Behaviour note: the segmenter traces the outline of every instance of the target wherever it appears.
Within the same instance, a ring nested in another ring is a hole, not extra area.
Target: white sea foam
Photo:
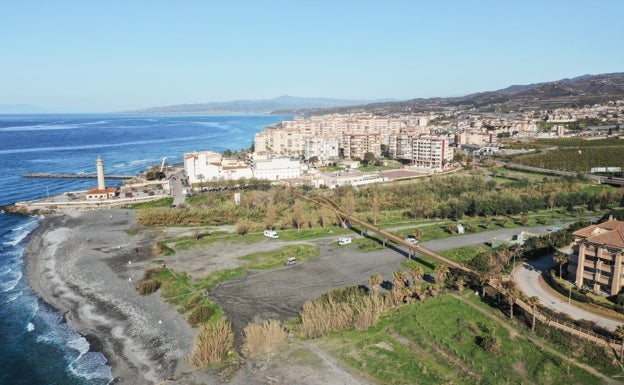
[[[0,283],[0,292],[7,292],[13,290],[17,285],[21,279],[23,274],[19,271],[15,272],[16,271],[12,271],[6,275]]]
[[[91,380],[95,379],[112,380],[111,368],[106,363],[106,358],[100,353],[89,352],[90,345],[84,337],[81,336],[72,340],[68,341],[67,345],[78,352],[78,356],[68,365],[69,370],[77,376],[86,378]]]
[[[27,325],[27,331],[32,332],[35,328],[34,324],[31,322],[30,321]]]
[[[0,154],[14,154],[23,153],[55,151],[85,150],[88,149],[109,149],[114,147],[137,146],[147,144],[153,144],[201,140],[212,139],[216,135],[209,133],[204,134],[206,135],[171,138],[155,139],[151,140],[135,141],[110,144],[112,143],[92,144],[88,145],[70,146],[42,147],[28,148],[18,149],[0,150]]]

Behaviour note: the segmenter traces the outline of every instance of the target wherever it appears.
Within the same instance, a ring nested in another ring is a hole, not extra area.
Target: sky
[[[365,100],[446,97],[500,89],[515,84],[528,84],[585,75],[624,71],[624,0],[236,0],[0,0],[0,104],[25,104],[39,106],[51,112],[111,112],[177,104],[272,98],[282,95]]]

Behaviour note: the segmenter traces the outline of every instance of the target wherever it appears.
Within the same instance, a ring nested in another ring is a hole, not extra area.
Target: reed
[[[233,344],[234,336],[231,326],[226,320],[218,320],[217,322],[203,325],[201,330],[194,340],[194,350],[192,354],[189,358],[189,363],[196,367],[206,367],[212,364],[219,363],[231,349]]]

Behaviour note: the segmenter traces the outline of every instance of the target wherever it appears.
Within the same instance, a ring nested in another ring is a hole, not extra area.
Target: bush
[[[266,321],[261,324],[250,324],[244,329],[244,333],[246,342],[246,346],[251,356],[256,356],[267,353],[280,347],[287,339],[287,334],[281,323],[274,320]]]
[[[208,321],[215,313],[214,309],[210,305],[203,304],[196,307],[192,312],[189,317],[187,322],[193,327],[197,325],[198,323],[202,323]]]
[[[160,288],[161,284],[158,280],[154,278],[147,281],[142,282],[137,288],[137,291],[142,295],[147,295],[151,294],[155,292]]]
[[[211,364],[221,362],[226,355],[231,349],[233,344],[234,336],[231,326],[226,320],[220,320],[213,324],[204,324],[199,334],[195,337],[194,344],[194,350],[192,354],[189,358],[189,363],[196,367],[206,367]]]

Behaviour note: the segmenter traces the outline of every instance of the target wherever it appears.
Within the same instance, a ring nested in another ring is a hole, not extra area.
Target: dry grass
[[[287,338],[287,334],[283,326],[279,321],[273,320],[263,322],[262,324],[248,324],[244,331],[246,344],[250,356],[258,356],[269,352],[278,348],[286,342]]]
[[[315,300],[306,302],[300,315],[301,319],[300,333],[307,338],[317,338],[333,332],[354,328],[358,330],[365,330],[369,327],[376,324],[380,315],[385,309],[385,302],[380,296],[374,295],[370,296],[366,294],[359,288],[354,286],[328,292]]]
[[[195,337],[193,354],[189,358],[189,363],[196,367],[205,367],[211,364],[219,363],[231,349],[233,344],[234,336],[231,326],[226,320],[220,320],[213,324],[204,324],[199,334]]]

